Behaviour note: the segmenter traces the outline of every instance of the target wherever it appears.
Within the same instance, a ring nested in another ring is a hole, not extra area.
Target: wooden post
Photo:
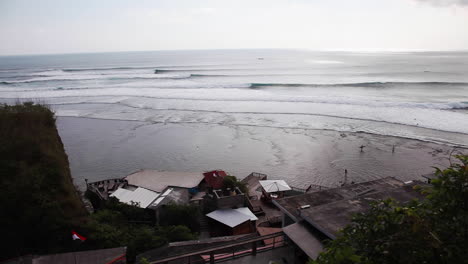
[[[160,211],[159,213],[160,208],[157,208],[155,214],[156,212],[156,225],[159,226],[160,218]]]
[[[257,252],[257,244],[255,240],[253,243],[252,241],[252,255],[254,255],[255,256]]]
[[[214,252],[212,250],[210,253],[210,264],[214,264],[215,262],[214,256]]]

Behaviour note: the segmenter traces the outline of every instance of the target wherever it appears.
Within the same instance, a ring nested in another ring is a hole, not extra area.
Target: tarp
[[[264,181],[259,181],[260,184],[265,191],[269,193],[275,192],[286,191],[291,190],[290,186],[283,180],[262,180]]]

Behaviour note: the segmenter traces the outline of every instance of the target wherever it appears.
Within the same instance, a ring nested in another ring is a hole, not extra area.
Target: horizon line
[[[10,57],[33,56],[61,55],[68,55],[91,54],[115,53],[148,52],[160,52],[183,51],[217,51],[252,50],[283,50],[298,51],[321,52],[339,52],[362,53],[413,53],[436,52],[468,52],[468,49],[456,49],[436,50],[414,49],[319,49],[297,48],[205,48],[199,49],[170,49],[148,50],[129,50],[107,51],[81,51],[75,52],[53,53],[24,53],[4,54],[0,54],[0,57]]]

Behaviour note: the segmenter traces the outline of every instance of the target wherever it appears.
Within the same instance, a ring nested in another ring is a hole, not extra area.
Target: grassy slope
[[[81,225],[88,215],[75,189],[71,178],[67,156],[55,125],[55,119],[53,114],[47,107],[27,103],[22,105],[8,106],[0,106],[0,207],[1,211],[0,224],[0,233],[4,242],[0,250],[0,259],[31,253],[48,253],[71,250],[74,246],[71,237],[70,230]]]

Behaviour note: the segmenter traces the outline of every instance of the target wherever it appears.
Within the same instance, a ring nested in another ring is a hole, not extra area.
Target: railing
[[[235,242],[231,244],[196,251],[166,258],[150,262],[152,264],[157,264],[168,263],[172,261],[177,261],[177,263],[209,263],[211,264],[237,258],[249,255],[255,255],[259,252],[263,252],[288,245],[283,232],[280,232],[272,234],[253,238],[242,241]]]
[[[88,184],[87,186],[87,190],[88,190],[96,194],[100,200],[105,200],[105,197],[104,196],[99,189],[99,188],[93,185]]]
[[[261,206],[259,205],[254,205],[251,200],[247,195],[245,195],[246,199],[245,200],[247,204],[247,205],[249,208],[254,214],[259,213],[263,213],[263,210]]]
[[[297,192],[305,193],[306,191],[306,189],[305,188],[301,188],[290,186],[291,190]]]
[[[251,173],[246,177],[252,176],[255,177],[262,179],[266,179],[267,177],[267,175],[262,173],[253,172]]]
[[[310,186],[310,188],[314,188],[318,190],[326,190],[331,188],[329,187],[328,187],[320,185],[314,184],[310,184],[309,188]]]
[[[103,180],[100,181],[89,183],[86,181],[87,190],[91,191],[97,194],[101,200],[106,200],[108,197],[108,193],[106,193],[110,190],[115,190],[119,187],[123,186],[127,184],[127,181],[123,179],[117,178],[113,179]]]
[[[311,184],[306,188],[300,188],[291,186],[291,188],[293,191],[305,193],[313,189],[314,190],[318,191],[330,189],[329,187],[319,185],[315,184]]]

